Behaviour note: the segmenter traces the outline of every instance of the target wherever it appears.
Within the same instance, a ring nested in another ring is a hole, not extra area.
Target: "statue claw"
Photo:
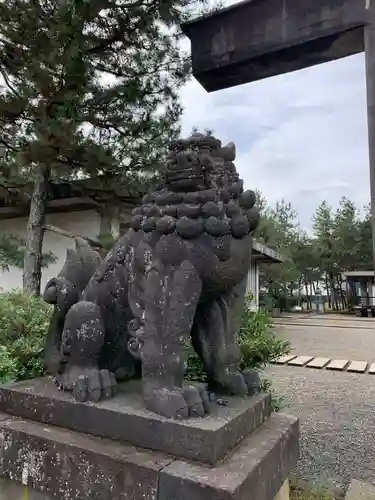
[[[198,418],[203,417],[210,412],[210,407],[208,395],[204,387],[196,385],[197,386],[187,386],[182,388],[176,387],[170,388],[146,388],[144,393],[146,404],[149,410],[168,418],[181,419],[189,417]]]

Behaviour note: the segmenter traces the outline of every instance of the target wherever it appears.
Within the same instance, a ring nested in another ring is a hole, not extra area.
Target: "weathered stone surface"
[[[183,197],[184,202],[187,203],[195,204],[199,203],[200,199],[199,197],[199,193],[194,193],[194,192],[192,193],[186,193]]]
[[[264,0],[260,2],[240,2],[205,18],[197,19],[181,27],[192,43],[193,74],[208,92],[258,80],[347,56],[364,50],[363,31],[366,17],[365,3],[361,0],[327,0],[318,3],[314,0],[306,0],[302,3],[291,0]],[[217,33],[220,33],[220,43],[217,42]]]
[[[321,369],[325,367],[331,360],[331,358],[317,357],[305,365],[310,368],[316,368]]]
[[[284,355],[280,357],[276,360],[277,365],[278,364],[284,364],[289,362],[297,357],[296,355]]]
[[[304,366],[314,358],[311,356],[298,356],[288,362],[288,365],[297,366]]]
[[[176,229],[178,234],[182,237],[188,239],[196,238],[198,236],[203,232],[203,222],[200,220],[191,219],[185,216],[178,219],[176,225]]]
[[[274,414],[257,432],[245,439],[237,449],[221,464],[212,468],[179,461],[174,461],[161,471],[159,487],[159,500],[273,500],[289,474],[294,468],[298,459],[299,449],[299,429],[297,419],[278,414]]]
[[[246,190],[248,191],[243,192],[240,197],[239,199],[239,203],[241,207],[246,209],[250,209],[255,205],[256,201],[256,196],[255,192],[251,190]]]
[[[52,496],[47,494],[41,493],[30,487],[26,487],[19,483],[10,480],[5,478],[0,478],[0,500],[25,500],[27,497],[27,500],[53,500]]]
[[[184,217],[195,218],[201,215],[202,209],[201,211],[201,206],[197,204],[184,204],[186,205],[181,205],[177,207],[177,211],[178,217]]]
[[[203,205],[202,208],[202,212],[203,216],[208,217],[216,217],[220,214],[220,209],[217,203],[213,201],[209,201]]]
[[[203,203],[211,201],[215,201],[217,194],[215,190],[211,189],[206,189],[204,190],[203,190],[198,193],[199,197],[199,198]]]
[[[30,487],[59,499],[74,500],[98,499],[103,500],[158,500],[158,480],[160,471],[172,462],[172,458],[118,443],[28,421],[15,419],[0,422],[1,443],[0,448],[0,476],[29,485]]]
[[[216,217],[210,216],[205,220],[204,224],[204,228],[207,233],[215,237],[223,236],[229,234],[230,232],[230,227],[227,221],[219,219]]]
[[[170,456],[59,428],[6,416],[0,423],[0,476],[13,482],[3,480],[5,499],[22,500],[16,497],[22,488],[19,483],[27,484],[31,500],[49,500],[53,498],[68,500],[98,499],[107,500],[273,500],[296,463],[298,456],[298,420],[278,414],[272,416],[259,430],[243,440],[237,448],[215,467],[177,460]]]
[[[141,228],[144,217],[143,215],[136,215],[132,218],[131,222],[131,226],[134,230],[138,230]]]
[[[247,211],[247,217],[249,224],[249,230],[252,231],[258,226],[260,218],[260,214],[257,208],[255,207]]]
[[[241,215],[242,212],[238,204],[236,203],[232,200],[232,201],[225,205],[225,209],[226,213],[229,218],[233,218],[237,216]]]
[[[147,217],[156,217],[160,215],[160,212],[157,206],[155,205],[151,205],[151,206],[145,209],[144,212]]]
[[[231,229],[232,235],[236,238],[241,238],[245,236],[249,232],[250,226],[249,222],[246,216],[236,216],[238,217],[234,217],[231,221]]]
[[[338,359],[334,359],[328,364],[326,368],[329,370],[333,370],[342,371],[346,368],[349,362],[349,360]]]
[[[55,306],[45,353],[48,372],[55,377],[59,389],[71,392],[76,400],[93,402],[114,397],[117,382],[141,377],[144,404],[150,410],[167,418],[203,417],[210,410],[205,386],[184,386],[186,344],[190,340],[208,371],[209,389],[222,394],[251,395],[254,389],[240,369],[241,355],[237,341],[246,287],[246,279],[251,259],[251,233],[257,225],[248,213],[259,213],[255,207],[248,209],[254,202],[254,193],[243,193],[243,183],[230,159],[236,154],[233,144],[223,148],[215,137],[194,133],[190,138],[173,142],[165,163],[163,183],[143,199],[143,205],[133,212],[132,228],[118,240],[103,262],[94,266],[93,252],[89,247],[82,261],[78,250],[71,253],[58,277],[48,283],[43,297]],[[225,213],[227,204],[236,205],[238,209],[232,219]],[[133,320],[137,322],[137,329],[132,328]]]
[[[216,256],[222,261],[228,260],[230,258],[231,244],[231,238],[230,234],[225,236],[217,237],[216,238],[212,238],[212,246],[214,250]]]
[[[177,217],[177,206],[175,205],[170,205],[163,207],[163,213],[168,216],[175,217]]]
[[[228,189],[230,193],[236,197],[239,197],[243,191],[243,181],[241,178],[240,180],[232,184]]]
[[[173,217],[166,215],[160,219],[156,222],[156,230],[161,233],[164,234],[169,234],[173,232],[174,232],[176,225],[176,221]]]
[[[149,217],[144,219],[141,225],[142,230],[145,232],[150,232],[154,230],[156,226],[156,218],[154,217]]]
[[[180,203],[183,201],[183,195],[179,193],[167,192],[161,194],[156,197],[156,202],[157,204],[162,206],[167,205],[172,205]]]
[[[0,389],[0,411],[13,415],[47,424],[51,424],[94,435],[130,443],[134,445],[170,453],[176,456],[213,464],[220,460],[242,439],[265,421],[270,415],[270,400],[268,395],[262,394],[250,398],[226,397],[227,406],[221,406],[212,401],[211,406],[211,414],[205,419],[198,418],[180,421],[169,420],[144,409],[139,382],[126,383],[119,386],[120,392],[115,398],[97,403],[78,403],[67,393],[57,392],[51,379],[45,378],[32,381],[13,384]]]
[[[347,369],[348,372],[360,373],[364,373],[366,370],[368,366],[368,362],[366,361],[351,361]]]

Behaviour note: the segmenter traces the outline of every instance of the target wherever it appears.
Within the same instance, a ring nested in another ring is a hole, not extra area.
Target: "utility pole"
[[[369,146],[369,164],[372,222],[372,235],[373,257],[373,268],[375,273],[375,0],[364,0],[365,4],[365,13],[364,38],[365,51],[366,71],[367,103],[368,130]],[[370,295],[373,296],[372,290]]]

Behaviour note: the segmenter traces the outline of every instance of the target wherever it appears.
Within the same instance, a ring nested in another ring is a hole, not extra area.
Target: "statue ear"
[[[236,154],[236,147],[234,143],[230,142],[225,146],[220,149],[220,157],[224,159],[223,160],[227,162],[231,162],[235,160]]]
[[[43,300],[48,303],[51,304],[56,304],[57,300],[57,289],[56,278],[52,278],[47,282],[43,295]]]

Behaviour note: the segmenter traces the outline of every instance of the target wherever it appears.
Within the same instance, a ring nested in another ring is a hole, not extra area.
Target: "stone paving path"
[[[296,316],[279,318],[274,321],[276,333],[283,338],[291,341],[293,351],[289,357],[282,359],[267,369],[264,375],[271,380],[276,394],[283,397],[284,407],[282,411],[299,417],[301,424],[301,456],[297,469],[297,475],[302,478],[320,484],[347,489],[350,481],[355,478],[375,484],[375,449],[374,440],[375,418],[375,378],[371,376],[375,366],[375,320],[363,318],[333,318],[328,316],[318,318],[314,317],[300,318],[296,326]]]
[[[288,355],[282,356],[276,360],[274,364],[321,369],[352,372],[364,374],[375,375],[375,363],[370,363],[367,361],[360,361],[344,359],[332,359],[328,357],[318,357],[306,355],[297,356],[292,354]]]
[[[282,338],[291,342],[293,354],[336,359],[366,361],[371,364],[375,362],[375,321],[364,318],[363,324],[359,319],[352,321],[347,320],[335,321],[325,318],[319,320],[319,324],[316,323],[317,319],[307,319],[299,321],[302,324],[295,324],[295,320],[291,323],[289,318],[283,318],[281,322],[278,317],[274,322],[275,333]],[[333,322],[337,326],[331,326]],[[343,323],[345,327],[340,326]]]
[[[318,484],[346,489],[353,477],[375,484],[375,451],[374,440],[375,418],[375,378],[369,376],[365,377],[361,374],[304,368],[285,365],[272,365],[265,371],[265,376],[271,380],[273,388],[278,396],[282,396],[283,412],[299,417],[301,426],[301,453],[296,472],[298,477]]]

